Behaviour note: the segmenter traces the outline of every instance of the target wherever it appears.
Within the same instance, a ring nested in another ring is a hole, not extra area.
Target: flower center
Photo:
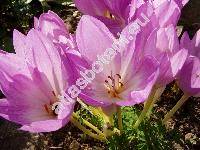
[[[107,10],[104,12],[104,17],[115,20],[115,16],[112,14]]]
[[[56,95],[54,91],[52,91],[54,98],[53,103],[51,100],[49,104],[45,104],[44,107],[45,111],[50,115],[53,116],[57,116],[57,113],[55,112],[57,107],[59,106],[56,107],[55,105],[54,109],[52,109],[54,104],[57,103],[57,99]]]
[[[123,84],[121,81],[121,76],[118,74],[117,74],[113,76],[112,75],[107,77],[109,78],[106,80],[105,81],[105,87],[109,95],[113,98],[120,98],[119,94],[121,93],[124,85]]]

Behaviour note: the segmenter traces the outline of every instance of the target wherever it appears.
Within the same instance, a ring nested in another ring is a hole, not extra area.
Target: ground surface
[[[35,150],[48,149],[70,149],[75,150],[82,149],[86,150],[91,149],[101,150],[107,149],[106,145],[100,142],[94,140],[82,134],[82,132],[75,128],[70,124],[56,132],[41,134],[32,134],[18,130],[19,126],[3,119],[0,119],[0,150],[19,150],[24,149]],[[188,149],[200,150],[200,99],[196,98],[190,98],[167,125],[169,132],[169,139],[171,135],[170,131],[174,129],[180,132],[181,136],[181,143],[174,143],[174,147],[172,149]],[[38,15],[42,12],[40,8],[40,4],[34,1],[31,5],[31,7],[37,6],[38,10],[33,12],[29,12],[31,21],[25,24],[24,26],[18,23],[17,21],[10,25],[8,25],[15,13],[12,14],[11,11],[2,5],[0,5],[1,17],[0,15],[1,28],[0,32],[1,34],[0,38],[1,48],[3,49],[10,50],[13,48],[8,43],[12,36],[12,31],[15,27],[21,31],[26,31],[27,25],[32,26],[33,15]],[[192,35],[196,30],[200,28],[200,0],[192,0],[183,11],[183,13],[180,21],[180,25],[184,25],[184,30],[189,30]],[[161,117],[169,110],[174,106],[178,99],[181,95],[181,93],[172,83],[162,96],[161,100],[159,100],[155,108],[155,111],[160,114]],[[70,22],[71,26],[71,31],[74,31],[76,23],[80,16],[76,9],[72,6],[63,6],[62,10],[57,8],[54,4],[50,4],[51,9],[58,13],[66,22]],[[5,29],[7,31],[2,32],[1,29]],[[178,93],[173,93],[176,89]],[[18,18],[21,18],[20,13]],[[14,10],[17,10],[16,6]],[[156,117],[151,119],[157,119]],[[3,34],[4,38],[1,37]],[[46,10],[49,8],[45,8]]]

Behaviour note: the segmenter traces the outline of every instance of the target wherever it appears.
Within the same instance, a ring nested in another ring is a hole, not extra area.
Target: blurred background
[[[0,0],[0,49],[10,52],[14,52],[12,41],[12,34],[14,29],[16,29],[25,34],[26,34],[29,29],[33,27],[33,20],[34,16],[38,17],[42,13],[51,10],[58,14],[70,28],[71,33],[75,31],[77,23],[81,16],[81,14],[75,7],[75,6],[71,0],[4,0]],[[107,149],[106,145],[100,142],[94,141],[93,139],[86,137],[80,131],[69,124],[68,126],[56,132],[41,134],[30,134],[30,133],[17,130],[19,126],[0,118],[0,150],[17,150],[26,149],[30,150],[39,149],[71,149],[75,150],[82,149],[95,149],[100,150]],[[180,132],[179,143],[172,141],[173,149],[200,149],[200,144],[199,140],[200,136],[200,100],[198,99],[191,98],[178,113],[175,117],[177,117],[168,125],[176,131]],[[179,28],[189,32],[191,37],[192,37],[197,30],[200,29],[200,0],[190,0],[190,1],[183,10],[179,23]],[[174,106],[178,99],[173,94],[174,88],[177,88],[175,84],[171,84],[162,97],[165,101],[160,100],[159,105],[156,109],[162,113],[163,115]],[[174,134],[169,132],[168,135],[169,141],[172,135]],[[0,92],[1,99],[3,96]]]

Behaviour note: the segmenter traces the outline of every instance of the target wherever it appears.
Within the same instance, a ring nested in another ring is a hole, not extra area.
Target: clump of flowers
[[[13,33],[13,44],[15,49],[15,53],[7,53],[0,50],[0,87],[6,98],[0,100],[0,116],[6,119],[22,125],[20,129],[32,132],[49,132],[57,130],[64,126],[70,121],[76,126],[91,137],[100,140],[105,140],[114,134],[123,134],[123,124],[122,107],[133,107],[137,104],[144,104],[144,108],[136,122],[133,123],[132,128],[137,129],[144,118],[150,116],[154,104],[161,95],[167,85],[175,79],[183,91],[184,95],[173,109],[167,114],[163,120],[163,125],[171,117],[190,96],[194,96],[198,97],[200,93],[200,62],[199,58],[200,42],[200,30],[191,41],[187,33],[184,33],[180,41],[176,32],[176,28],[183,6],[188,2],[184,0],[149,0],[151,1],[142,0],[138,1],[134,0],[114,0],[74,0],[77,7],[84,14],[78,24],[76,32],[73,34],[69,33],[68,28],[60,17],[52,11],[43,14],[38,18],[34,18],[34,28],[25,35],[16,30]],[[74,109],[75,103],[79,103],[93,115],[100,115],[103,120],[103,124],[100,129],[95,126],[86,119],[81,118]],[[117,127],[114,127],[114,117],[116,114],[118,122]]]

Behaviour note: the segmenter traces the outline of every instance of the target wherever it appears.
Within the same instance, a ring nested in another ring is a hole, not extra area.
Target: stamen
[[[115,79],[111,76],[108,76],[108,77],[111,81],[112,82],[111,85],[112,88],[115,88]],[[112,73],[110,74],[112,75]]]
[[[105,85],[108,90],[112,90],[113,87],[112,86],[109,82],[110,81],[105,80],[106,85],[105,83]]]
[[[53,111],[52,107],[52,103],[51,105],[45,104],[44,107],[45,111],[50,115],[58,116],[57,115],[56,110],[58,106],[57,104],[55,107]]]
[[[120,80],[121,78],[120,74],[116,74],[119,78]]]
[[[57,116],[58,114],[56,112],[56,108],[57,110],[59,106],[60,105],[56,104],[53,110],[53,115]]]
[[[110,76],[107,77],[112,80],[113,78]]]
[[[111,19],[115,19],[115,16],[112,14],[107,10],[104,12],[104,17]]]
[[[122,82],[120,82],[119,81],[120,87],[123,87],[124,86]]]
[[[120,86],[119,85],[119,84],[121,77],[119,74],[116,74],[115,77],[115,89],[118,90]]]
[[[108,78],[112,81],[115,79],[111,76],[108,76]]]
[[[44,107],[46,111],[46,112],[50,114],[49,109],[46,103],[44,106]]]
[[[55,97],[56,95],[54,91],[53,90],[52,92]]]
[[[108,76],[108,79],[110,80],[105,80],[106,85],[105,83],[106,89],[108,90],[108,94],[112,97],[119,98],[121,97],[119,95],[122,89],[121,88],[123,87],[123,83],[121,81],[120,83],[121,77],[119,74],[114,75],[114,79],[112,73],[112,72],[111,70],[111,76]]]

